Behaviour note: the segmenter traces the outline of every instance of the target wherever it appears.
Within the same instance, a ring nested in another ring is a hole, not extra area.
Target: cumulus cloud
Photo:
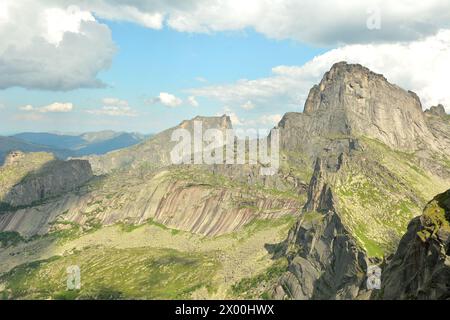
[[[228,106],[223,107],[223,113],[230,117],[231,123],[232,121],[233,126],[240,127],[255,128],[253,129],[262,128],[270,128],[276,125],[282,118],[282,114],[263,114],[258,116],[254,118],[248,119],[239,116]],[[217,113],[216,116],[220,116],[223,114]]]
[[[25,111],[33,111],[36,109],[31,105],[27,105],[19,107],[20,110]]]
[[[76,2],[84,9],[91,11],[102,18],[135,22],[148,28],[159,29],[165,24],[178,31],[187,32],[208,33],[222,31],[253,29],[271,38],[280,39],[292,39],[304,42],[322,45],[330,45],[396,41],[413,41],[434,34],[439,30],[450,26],[450,2],[446,0],[432,0],[419,2],[410,0],[325,0],[321,1],[311,0],[245,0],[175,0],[169,1],[157,0],[153,1],[139,0],[84,0]],[[380,29],[369,28],[372,20],[380,21]],[[54,0],[50,2],[71,4],[71,0]]]
[[[195,96],[189,96],[187,100],[188,104],[193,107],[198,107],[199,105],[198,101],[197,101]]]
[[[24,1],[2,0],[0,8],[0,68],[0,89],[18,86],[31,89],[68,90],[83,87],[100,87],[105,85],[97,77],[99,72],[109,68],[116,49],[111,37],[111,32],[107,26],[98,22],[91,12],[72,6],[65,6],[51,5],[45,1]]]
[[[141,0],[45,0],[25,1],[1,0],[0,8],[0,89],[18,86],[31,89],[68,90],[85,87],[100,87],[106,85],[98,79],[99,72],[109,68],[116,50],[109,28],[98,21],[96,17],[108,20],[134,22],[147,28],[160,29],[165,26],[181,32],[211,33],[223,31],[252,29],[270,38],[279,39],[291,39],[305,43],[338,47],[302,66],[281,66],[273,68],[273,75],[262,79],[245,80],[229,85],[203,87],[189,91],[192,96],[216,98],[226,104],[242,106],[244,110],[252,109],[246,102],[263,106],[272,103],[294,106],[303,104],[309,89],[334,62],[342,60],[361,63],[387,76],[389,80],[418,93],[426,105],[442,103],[449,109],[450,99],[446,84],[446,74],[449,69],[450,27],[450,0],[432,0],[420,2],[409,0],[390,1],[386,0],[325,0],[320,2],[313,0],[175,0],[168,1],[160,0],[149,1]],[[162,92],[154,101],[173,108],[182,104],[182,100],[171,94]],[[125,106],[104,104],[103,114],[128,113]],[[372,28],[367,24],[374,19],[379,21],[379,27]],[[191,105],[195,105],[189,97],[186,102]],[[206,80],[199,77],[198,82]]]
[[[368,67],[375,72],[384,74],[389,81],[399,85],[405,89],[415,91],[420,97],[425,107],[442,103],[449,112],[450,100],[450,92],[448,88],[448,70],[450,70],[450,30],[444,30],[435,35],[425,39],[408,43],[382,44],[350,45],[335,49],[316,57],[302,66],[279,66],[272,69],[273,76],[254,80],[241,80],[231,84],[205,87],[188,90],[193,95],[212,98],[228,104],[239,103],[244,103],[249,100],[268,105],[275,103],[295,104],[301,107],[305,101],[310,88],[315,84],[319,82],[323,75],[335,62],[344,61],[351,63],[359,63]]]
[[[137,112],[132,108],[129,105],[128,101],[115,98],[102,98],[103,107],[99,109],[93,109],[85,111],[90,114],[97,115],[116,116],[129,117],[133,117],[137,116]]]
[[[40,107],[35,107],[32,105],[27,105],[19,107],[20,110],[25,111],[31,112],[48,113],[64,113],[72,111],[74,107],[72,103],[62,103],[56,102],[49,105],[44,106]]]
[[[68,112],[72,111],[73,107],[73,104],[71,103],[54,103],[43,107],[39,109],[39,112],[45,113],[50,112]]]
[[[215,115],[217,116],[221,116],[224,114],[228,116],[229,116],[233,126],[242,126],[243,124],[243,122],[237,114],[228,106],[224,106],[223,108],[223,112],[221,114],[220,112]]]
[[[161,92],[158,96],[147,101],[150,105],[151,104],[159,103],[165,106],[170,108],[174,108],[181,105],[183,103],[182,99],[179,98],[172,94],[165,92]]]

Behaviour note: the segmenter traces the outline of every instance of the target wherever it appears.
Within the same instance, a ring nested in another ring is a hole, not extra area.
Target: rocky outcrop
[[[426,149],[437,151],[442,151],[440,142],[432,133],[426,122],[420,101],[417,95],[390,83],[381,75],[377,74],[362,66],[341,62],[334,65],[324,76],[320,84],[312,88],[306,101],[303,113],[287,113],[280,122],[278,126],[281,130],[281,145],[288,149],[299,149],[309,155],[329,140],[338,137],[346,136],[359,137],[363,136],[379,140],[393,149],[411,152]],[[311,159],[315,159],[314,153]]]
[[[450,116],[445,113],[445,108],[441,105],[436,106],[429,109],[425,111],[426,119],[427,124],[435,138],[439,141],[440,145],[441,153],[449,153],[450,147]],[[450,173],[445,171],[440,168],[436,168],[433,164],[429,164],[426,158],[422,160],[425,162],[426,167],[441,176],[446,176],[450,177]],[[440,157],[444,159],[445,163],[445,157]],[[450,168],[448,165],[447,168]]]
[[[443,105],[441,104],[439,104],[439,105],[431,107],[424,112],[428,115],[433,115],[439,117],[443,117],[447,116],[447,114]]]
[[[1,202],[12,208],[27,206],[69,192],[84,184],[91,179],[93,175],[89,162],[81,160],[72,160],[68,161],[56,160],[51,156],[46,154],[25,154],[21,152],[12,152],[6,159],[4,166],[0,168],[2,190]]]
[[[422,216],[414,218],[409,225],[407,232],[402,239],[395,254],[385,269],[382,275],[382,289],[380,294],[374,297],[385,299],[450,299],[450,189],[431,201],[425,208]]]
[[[298,299],[302,300],[317,299],[354,299],[361,295],[365,287],[367,264],[364,252],[359,249],[346,230],[337,214],[333,212],[328,212],[324,214],[305,214],[290,235],[291,246],[290,259],[288,271],[280,280],[278,285],[274,292],[274,299]]]
[[[367,267],[367,259],[364,251],[360,249],[342,222],[336,209],[335,200],[332,191],[327,183],[327,167],[334,167],[325,160],[317,159],[314,174],[308,192],[308,201],[299,220],[294,228],[290,231],[283,254],[287,256],[289,260],[288,272],[281,277],[278,286],[274,289],[273,297],[277,299],[355,299],[364,292]]]

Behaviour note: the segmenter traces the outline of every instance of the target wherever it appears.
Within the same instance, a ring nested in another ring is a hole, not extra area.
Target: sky
[[[448,76],[450,69],[450,0],[415,1],[357,0],[249,0],[245,1],[231,0],[80,0],[1,0],[0,8],[0,134],[7,135],[22,132],[80,132],[108,130],[155,133],[198,115],[208,116],[229,115],[235,127],[269,128],[275,125],[287,111],[301,112],[309,90],[335,62],[344,61],[363,64],[378,73],[384,74],[390,81],[418,94],[425,108],[441,103],[450,111],[450,91],[448,87]]]

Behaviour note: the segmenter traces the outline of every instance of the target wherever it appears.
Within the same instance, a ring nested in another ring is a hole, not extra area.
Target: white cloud
[[[198,101],[197,101],[195,96],[189,96],[187,100],[187,102],[188,102],[190,106],[194,107],[198,107],[199,105]]]
[[[149,100],[148,103],[152,104],[159,103],[160,103],[165,106],[170,108],[174,108],[182,104],[183,102],[181,99],[172,94],[166,92],[162,92],[158,95],[159,96]]]
[[[20,110],[25,111],[34,111],[34,107],[31,105],[27,105],[19,107]]]
[[[315,0],[175,0],[168,1],[122,0],[82,0],[78,1],[68,0],[45,0],[25,1],[1,0],[0,8],[0,89],[18,86],[32,89],[69,90],[82,87],[100,87],[105,85],[98,79],[98,72],[109,68],[116,50],[108,27],[96,20],[96,16],[108,20],[133,22],[148,28],[160,29],[165,25],[181,32],[208,33],[251,28],[270,38],[281,39],[292,39],[306,43],[341,47],[325,54],[302,66],[280,66],[273,69],[273,76],[254,80],[242,80],[232,85],[212,86],[191,90],[192,96],[209,96],[231,104],[244,105],[248,100],[260,106],[269,101],[284,104],[302,104],[310,88],[335,61],[344,60],[364,64],[378,72],[383,73],[393,82],[419,93],[426,105],[440,102],[448,107],[450,99],[446,88],[450,41],[448,31],[450,27],[450,0],[432,0],[420,2],[409,0],[390,1],[386,0],[325,0],[319,2]],[[182,100],[171,94],[161,93],[156,101],[168,107],[175,107],[182,104]],[[379,30],[371,30],[366,26],[372,8],[379,8],[381,23]],[[197,77],[202,82],[206,79]]]
[[[90,114],[98,115],[115,116],[120,116],[133,117],[137,116],[137,112],[132,108],[129,105],[128,101],[115,98],[102,98],[103,107],[99,109],[93,109],[85,111]]]
[[[248,100],[250,101],[248,101],[242,105],[241,104],[241,108],[243,108],[245,110],[251,110],[255,108],[255,105],[251,102],[253,101]]]
[[[80,0],[76,3],[85,10],[92,11],[98,16],[103,19],[115,21],[123,21],[136,23],[148,28],[155,29],[161,29],[163,26],[165,12],[161,10],[165,6],[164,1],[147,1],[143,0],[139,1],[119,0]],[[52,1],[46,1],[55,5],[63,3],[66,5],[73,3],[73,0],[54,0]]]
[[[248,127],[253,127],[258,128],[260,127],[267,128],[276,126],[282,118],[282,114],[264,114],[260,116],[259,116],[254,119],[248,119],[250,120],[243,121],[243,125],[247,126]]]
[[[268,125],[273,126],[277,124],[282,119],[282,115],[280,114],[274,114],[270,115],[263,115],[257,119],[257,123],[259,123],[263,125]]]
[[[389,81],[399,85],[405,89],[417,92],[425,107],[442,103],[449,112],[450,100],[450,92],[448,88],[448,73],[450,69],[450,30],[444,30],[435,35],[425,39],[409,43],[357,45],[350,45],[335,49],[317,57],[302,66],[279,66],[272,69],[273,76],[254,80],[240,80],[233,84],[214,86],[210,86],[188,90],[193,95],[212,98],[228,104],[239,104],[249,100],[256,101],[261,104],[270,105],[277,103],[279,107],[295,104],[301,109],[311,87],[320,81],[323,75],[335,62],[344,61],[351,63],[359,63],[368,67],[375,72],[384,74]]]
[[[183,32],[209,33],[223,31],[243,30],[251,28],[271,38],[280,39],[292,39],[308,43],[328,45],[396,41],[413,41],[434,34],[441,29],[450,27],[450,2],[446,0],[432,0],[419,2],[410,0],[325,0],[321,1],[311,0],[177,0],[168,1],[158,0],[153,1],[139,0],[83,0],[76,2],[84,9],[90,11],[105,19],[131,21],[149,28],[160,29],[164,23],[173,29]],[[380,12],[381,26],[380,30],[372,30],[367,27],[367,22],[373,12]],[[50,2],[70,4],[72,0],[54,0]]]
[[[242,127],[252,128],[256,129],[261,128],[267,128],[275,126],[282,118],[282,114],[263,114],[253,119],[245,119],[237,115],[228,105],[223,108],[223,113],[229,116],[233,126]],[[223,114],[217,113],[216,116],[220,116]]]
[[[80,11],[78,7],[74,6],[69,6],[66,10],[58,8],[51,8],[43,10],[43,16],[44,24],[47,30],[43,35],[50,44],[59,45],[63,39],[66,32],[75,33],[79,33],[81,25],[83,21],[95,22],[95,19],[91,13],[86,11]]]
[[[102,99],[103,106],[111,106],[124,107],[128,107],[129,105],[128,101],[124,100],[121,100],[117,98],[106,98]]]
[[[19,107],[20,110],[24,111],[33,112],[31,111],[42,113],[64,113],[69,112],[73,110],[73,104],[71,103],[63,103],[55,102],[55,103],[37,108],[31,105],[27,105]]]
[[[48,1],[24,1],[2,0],[0,19],[0,89],[18,86],[32,89],[69,90],[82,87],[99,87],[105,85],[96,77],[100,71],[109,68],[116,49],[111,37],[111,32],[107,26],[96,21],[91,12],[79,9],[74,6],[49,5]]]
[[[242,126],[243,124],[242,120],[239,117],[236,113],[232,111],[232,110],[229,106],[225,106],[224,108],[223,106],[223,112],[221,113],[217,113],[216,116],[221,116],[224,114],[228,116],[229,116],[233,126]]]
[[[54,103],[40,108],[39,111],[40,112],[44,113],[51,112],[59,113],[60,112],[69,112],[73,110],[73,104],[71,103]]]

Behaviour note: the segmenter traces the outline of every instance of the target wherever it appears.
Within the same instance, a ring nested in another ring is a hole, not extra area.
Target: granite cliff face
[[[288,236],[283,254],[288,257],[289,263],[288,272],[283,275],[274,290],[273,297],[277,299],[299,299],[303,300],[316,299],[355,299],[364,292],[368,260],[366,254],[358,245],[344,225],[337,211],[334,195],[328,184],[326,176],[330,168],[335,168],[336,163],[330,163],[326,160],[318,159],[308,193],[308,200],[296,225],[291,230]]]
[[[57,196],[62,195],[81,186],[90,180],[93,176],[89,162],[80,160],[63,161],[54,159],[51,155],[45,154],[25,154],[21,152],[13,152],[6,158],[4,166],[0,168],[0,176],[3,176],[2,183],[2,193],[1,202],[13,208],[27,206]]]
[[[294,193],[285,195],[274,193],[269,189],[259,187],[249,188],[229,180],[220,179],[199,170],[163,170],[156,172],[137,172],[133,174],[120,174],[102,179],[98,179],[80,189],[48,202],[0,215],[0,231],[17,231],[25,238],[54,231],[68,223],[81,226],[87,230],[98,225],[106,226],[121,222],[138,225],[150,220],[163,224],[168,227],[203,235],[214,236],[228,233],[238,230],[255,219],[271,219],[295,214],[302,203],[301,197]]]
[[[335,194],[337,212],[346,227],[364,248],[370,251],[370,256],[392,251],[403,234],[410,219],[420,213],[427,200],[435,194],[447,189],[450,182],[450,168],[448,164],[450,145],[449,136],[450,124],[440,108],[437,116],[423,112],[417,96],[390,83],[381,75],[376,74],[364,67],[341,62],[334,65],[325,75],[319,85],[313,87],[305,104],[304,113],[287,113],[278,125],[280,132],[280,144],[288,163],[300,158],[304,168],[314,164],[318,158],[325,159],[330,172],[327,176],[327,186]],[[313,179],[310,184],[318,183]]]
[[[306,153],[315,155],[316,148],[325,140],[343,136],[361,137],[362,136],[377,140],[396,150],[408,152],[413,152],[425,149],[449,154],[449,150],[443,150],[441,141],[434,135],[427,123],[420,100],[416,94],[389,83],[384,76],[375,73],[360,65],[354,65],[341,62],[334,65],[324,76],[321,82],[312,88],[306,101],[303,113],[287,113],[280,122],[278,126],[282,131],[282,145],[288,149],[303,149]]]
[[[450,189],[444,193],[437,196],[425,207],[423,215],[412,220],[408,227],[407,233],[403,237],[395,254],[382,275],[382,291],[376,298],[389,299],[450,299],[450,293]]]

